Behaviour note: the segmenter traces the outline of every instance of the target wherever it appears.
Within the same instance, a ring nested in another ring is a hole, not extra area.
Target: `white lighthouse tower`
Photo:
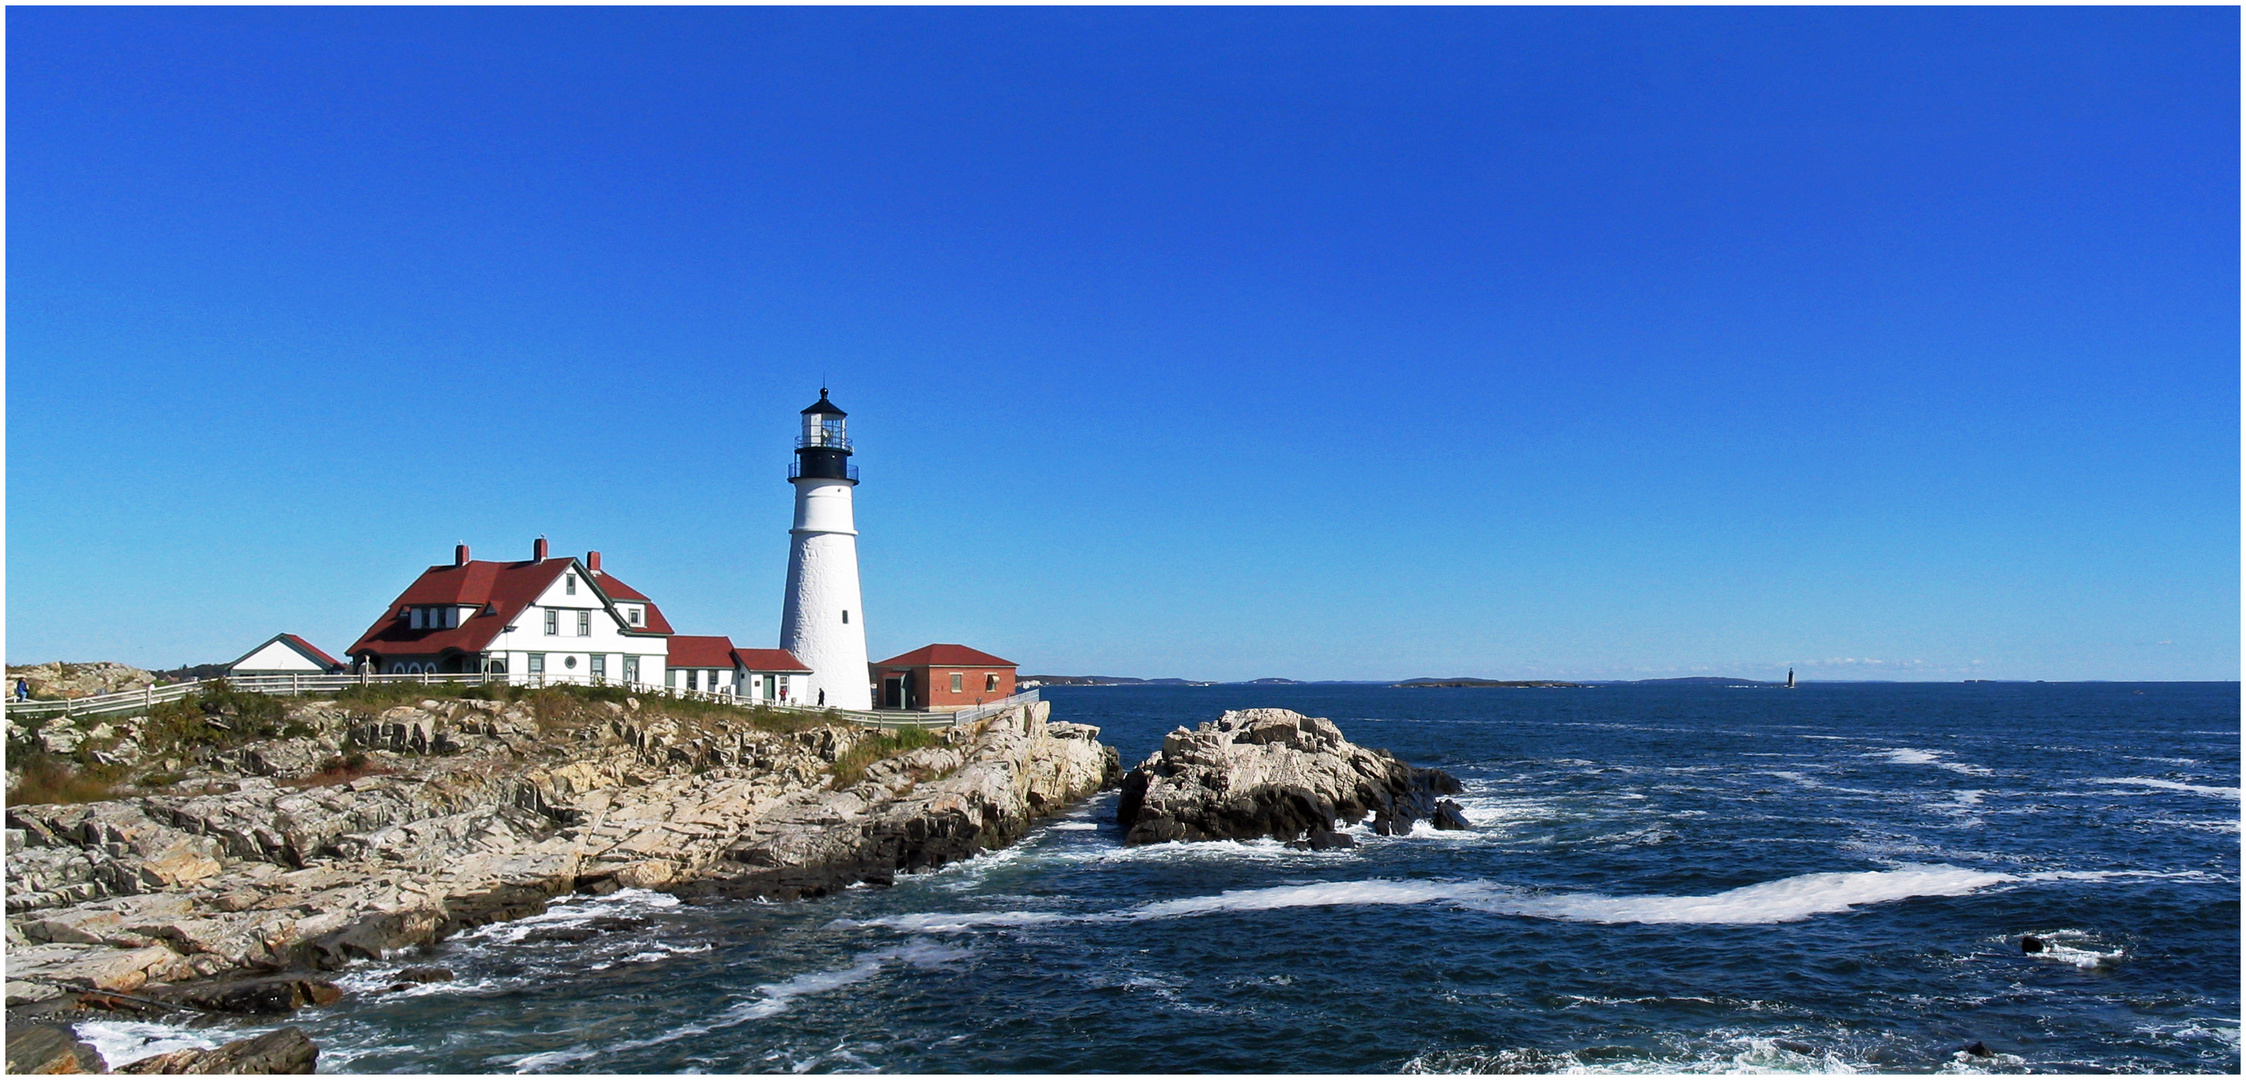
[[[822,386],[820,400],[802,411],[803,423],[789,477],[797,491],[780,644],[812,671],[802,704],[857,710],[871,709],[870,682],[857,561],[852,494],[858,478],[843,412],[828,400],[828,390]]]

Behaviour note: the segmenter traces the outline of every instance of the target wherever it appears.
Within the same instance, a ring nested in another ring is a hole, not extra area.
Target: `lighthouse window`
[[[843,624],[849,624],[849,613],[847,609],[844,609],[841,614],[842,618],[841,620]]]

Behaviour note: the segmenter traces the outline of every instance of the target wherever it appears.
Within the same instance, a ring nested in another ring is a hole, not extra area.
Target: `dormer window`
[[[417,607],[409,609],[409,620],[410,628],[417,630],[424,628],[424,609]]]
[[[631,625],[636,626],[640,626],[644,624],[644,609],[636,606],[626,609],[628,619]]]

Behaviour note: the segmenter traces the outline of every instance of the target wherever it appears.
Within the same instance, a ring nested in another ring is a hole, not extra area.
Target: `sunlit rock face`
[[[1385,835],[1407,833],[1418,819],[1447,823],[1437,796],[1459,792],[1459,781],[1440,770],[1412,767],[1385,752],[1351,744],[1330,720],[1305,716],[1282,708],[1233,711],[1190,730],[1180,727],[1167,735],[1161,748],[1125,777],[1117,814],[1127,844],[1233,839],[1319,840],[1339,823],[1354,824],[1372,814],[1374,830]]]

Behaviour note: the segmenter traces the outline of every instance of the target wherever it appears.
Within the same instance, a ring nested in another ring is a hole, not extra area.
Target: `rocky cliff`
[[[1125,843],[1269,838],[1312,846],[1347,845],[1350,839],[1333,831],[1337,822],[1354,824],[1372,814],[1374,830],[1384,835],[1408,833],[1417,820],[1428,819],[1441,829],[1468,826],[1457,804],[1436,796],[1459,792],[1460,782],[1440,770],[1409,766],[1387,753],[1350,744],[1331,721],[1276,708],[1225,712],[1218,720],[1170,732],[1159,749],[1125,777],[1118,805],[1118,823],[1125,831]]]
[[[1049,721],[1044,703],[1021,706],[959,729],[886,733],[863,727],[701,708],[702,715],[674,715],[678,702],[555,698],[426,700],[379,710],[328,702],[297,702],[266,724],[274,738],[182,744],[176,716],[105,722],[106,732],[10,731],[12,748],[68,747],[90,769],[128,745],[138,765],[177,771],[142,778],[152,789],[94,803],[10,805],[7,814],[7,996],[10,1007],[96,990],[181,1000],[183,981],[340,965],[352,959],[434,941],[465,927],[539,912],[557,894],[632,886],[671,890],[687,897],[803,897],[941,864],[1010,842],[1032,821],[1113,782],[1121,770],[1092,727]],[[198,1004],[281,1012],[319,996],[324,982],[267,978]]]
[[[76,698],[143,688],[158,681],[154,673],[111,662],[77,663],[50,662],[41,664],[6,668],[6,690],[12,699],[16,681],[20,678],[24,681],[31,696],[38,699]]]

